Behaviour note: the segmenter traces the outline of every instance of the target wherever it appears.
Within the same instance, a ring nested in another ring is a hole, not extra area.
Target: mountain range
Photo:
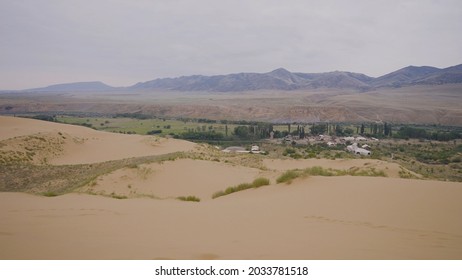
[[[152,89],[182,91],[199,91],[232,92],[259,90],[292,90],[326,88],[347,89],[362,91],[367,91],[379,88],[388,87],[396,88],[417,85],[434,85],[458,83],[462,83],[462,64],[442,69],[428,66],[409,66],[376,78],[370,77],[364,74],[340,71],[321,73],[294,73],[282,68],[277,69],[267,73],[242,73],[210,76],[196,75],[173,78],[161,78],[139,83],[129,87],[120,88],[112,87],[101,82],[86,82],[52,85],[47,87],[26,90],[36,92],[87,91],[137,90],[148,90]]]
[[[40,88],[29,89],[25,91],[42,92],[50,92],[73,91],[108,91],[116,89],[116,88],[103,83],[98,81],[93,81],[91,82],[82,82],[68,83],[51,85],[46,87]]]

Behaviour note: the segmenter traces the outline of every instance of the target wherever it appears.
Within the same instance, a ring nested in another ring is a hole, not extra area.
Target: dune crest
[[[30,149],[29,152],[41,153],[40,159],[32,161],[47,163],[56,165],[71,164],[87,164],[136,157],[166,154],[176,152],[193,150],[197,144],[181,140],[160,138],[153,136],[130,135],[120,134],[98,131],[88,128],[79,126],[67,125],[30,119],[8,117],[0,116],[0,121],[1,133],[0,140],[7,141],[10,145],[1,149],[5,150],[13,148],[19,152],[27,153],[26,147]],[[43,144],[36,147],[26,142],[32,139],[38,139]],[[23,146],[22,150],[17,147]]]

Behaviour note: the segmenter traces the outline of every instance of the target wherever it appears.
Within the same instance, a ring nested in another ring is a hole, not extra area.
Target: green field
[[[120,133],[140,134],[144,135],[151,131],[162,131],[156,134],[161,136],[179,134],[190,131],[198,131],[202,132],[213,131],[226,134],[226,125],[219,123],[203,123],[195,121],[191,121],[171,120],[159,118],[149,119],[120,118],[104,117],[84,117],[62,116],[57,116],[56,118],[58,122],[69,124],[76,124],[89,126],[95,129],[104,131]],[[238,125],[228,124],[228,135],[231,135],[234,128]]]

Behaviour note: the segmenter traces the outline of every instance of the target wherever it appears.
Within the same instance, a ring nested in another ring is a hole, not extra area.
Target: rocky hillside
[[[428,66],[409,66],[377,78],[372,77],[359,73],[340,71],[321,73],[296,73],[280,68],[267,73],[240,73],[224,75],[207,76],[199,75],[185,76],[173,78],[161,78],[139,83],[126,88],[112,87],[101,82],[84,82],[60,84],[39,88],[24,90],[28,92],[61,92],[102,91],[127,91],[150,90],[166,90],[183,91],[238,92],[258,90],[275,90],[284,91],[309,89],[350,89],[362,92],[386,87],[395,88],[417,85],[434,85],[462,83],[462,64],[442,69]]]
[[[409,66],[377,78],[370,77],[364,74],[339,71],[323,73],[294,73],[282,68],[266,73],[246,73],[212,76],[204,76],[198,75],[173,78],[165,78],[138,83],[128,88],[133,90],[148,89],[157,89],[183,91],[210,91],[225,92],[259,90],[286,90],[327,88],[344,89],[351,89],[363,91],[384,87],[401,87],[415,85],[435,85],[453,83],[462,83],[462,64],[442,69],[426,66]]]

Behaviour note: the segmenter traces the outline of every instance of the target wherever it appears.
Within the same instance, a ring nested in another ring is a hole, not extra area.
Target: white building
[[[363,148],[358,147],[358,145],[357,143],[353,143],[352,145],[347,146],[347,151],[348,151],[357,155],[371,156],[371,151],[367,150]]]
[[[223,152],[228,153],[249,153],[249,151],[248,151],[243,147],[232,146],[230,147],[225,148],[227,149],[222,150]]]

